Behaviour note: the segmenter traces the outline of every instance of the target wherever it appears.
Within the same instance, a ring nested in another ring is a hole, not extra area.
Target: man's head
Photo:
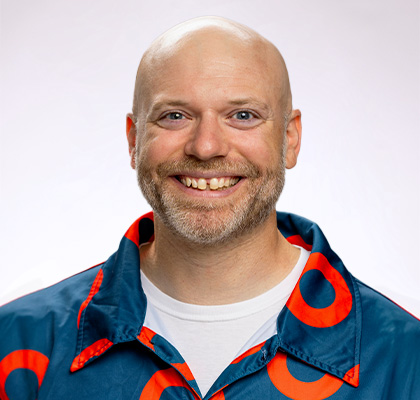
[[[221,18],[207,17],[195,19],[174,27],[156,40],[142,57],[137,76],[132,114],[127,117],[127,132],[133,169],[137,169],[139,186],[160,220],[171,231],[195,243],[211,245],[248,232],[265,221],[273,211],[284,184],[284,169],[295,165],[300,146],[300,112],[292,109],[290,86],[284,61],[274,45],[247,27]]]

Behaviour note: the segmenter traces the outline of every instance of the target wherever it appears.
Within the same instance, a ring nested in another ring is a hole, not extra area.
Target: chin
[[[273,210],[272,206],[261,208],[256,212],[253,208],[238,205],[224,208],[203,209],[168,207],[162,213],[158,210],[154,210],[166,227],[175,235],[195,245],[206,246],[214,246],[226,243],[244,235],[251,233],[254,228],[265,222]]]
[[[179,215],[167,216],[170,220],[169,225],[174,233],[197,245],[203,245],[208,246],[217,245],[232,237],[238,228],[238,222],[235,218],[231,217],[227,219],[221,217],[217,211],[212,211],[203,213],[188,212]]]

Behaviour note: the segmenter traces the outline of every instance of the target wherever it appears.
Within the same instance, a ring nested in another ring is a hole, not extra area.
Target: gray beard
[[[255,228],[263,224],[274,209],[285,184],[285,150],[277,169],[263,171],[248,161],[240,164],[219,160],[199,161],[194,158],[187,158],[183,160],[172,162],[166,162],[159,164],[156,170],[158,178],[153,180],[151,168],[136,146],[136,167],[138,184],[145,198],[164,225],[174,234],[194,244],[208,247],[218,245],[229,240],[235,239],[250,232]],[[199,172],[211,170],[221,170],[247,177],[249,190],[239,201],[229,203],[222,209],[216,201],[191,200],[180,199],[164,184],[165,178],[180,170]]]

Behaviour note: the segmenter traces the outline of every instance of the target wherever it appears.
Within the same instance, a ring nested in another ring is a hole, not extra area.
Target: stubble
[[[136,146],[136,167],[138,184],[145,198],[166,227],[173,233],[195,244],[205,246],[214,246],[250,232],[256,227],[265,222],[270,214],[275,208],[276,203],[283,189],[285,181],[285,150],[277,168],[263,170],[249,161],[239,162],[217,159],[201,161],[191,157],[187,157],[181,160],[164,162],[158,165],[154,178],[151,166],[143,153]],[[202,172],[211,171],[223,171],[232,175],[246,177],[247,190],[239,200],[219,199],[188,199],[177,194],[172,185],[168,185],[168,177],[173,176],[178,171],[191,171],[198,175]]]

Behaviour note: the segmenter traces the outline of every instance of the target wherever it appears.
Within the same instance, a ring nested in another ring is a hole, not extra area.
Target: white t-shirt
[[[159,334],[172,344],[180,353],[191,370],[203,396],[206,394],[217,378],[223,371],[235,358],[254,346],[272,337],[276,332],[276,322],[278,314],[282,310],[298,280],[310,254],[307,250],[300,248],[301,253],[297,264],[284,280],[268,291],[254,298],[242,302],[224,305],[206,306],[185,303],[175,300],[161,291],[141,272],[142,285],[148,301],[144,326]]]

